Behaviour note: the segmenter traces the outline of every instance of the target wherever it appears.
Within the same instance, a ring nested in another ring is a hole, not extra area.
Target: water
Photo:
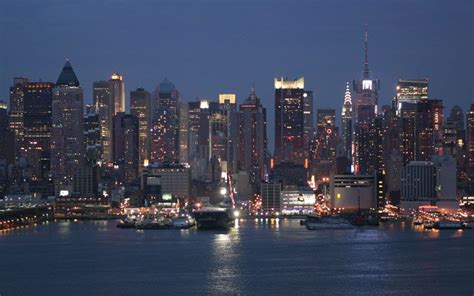
[[[396,224],[347,230],[308,231],[296,220],[264,221],[246,220],[228,232],[185,230],[153,230],[117,229],[114,221],[86,222],[60,222],[14,230],[0,232],[0,295],[246,295],[472,295],[474,291],[474,230],[458,231],[423,231],[408,224]]]

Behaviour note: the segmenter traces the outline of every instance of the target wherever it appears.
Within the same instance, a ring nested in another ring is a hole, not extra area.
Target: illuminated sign
[[[59,195],[60,196],[68,196],[69,195],[69,191],[67,190],[60,190]]]
[[[172,195],[168,193],[162,195],[162,200],[167,201],[172,200]]]

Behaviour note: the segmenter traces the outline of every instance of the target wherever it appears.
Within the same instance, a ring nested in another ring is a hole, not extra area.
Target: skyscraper
[[[24,122],[24,98],[25,92],[24,85],[28,82],[28,78],[16,77],[15,76],[13,85],[10,89],[10,99],[9,122],[9,126],[12,131],[14,131],[15,137],[15,142],[14,153],[16,159],[20,157],[20,149],[23,142],[23,138],[24,128],[23,126]]]
[[[468,178],[469,190],[471,194],[474,194],[474,104],[471,104],[469,111],[466,114],[467,123],[466,128],[466,133],[467,135],[466,140],[466,144],[468,163]]]
[[[23,125],[24,132],[22,148],[22,155],[26,157],[31,169],[31,179],[47,179],[51,163],[51,137],[52,115],[52,93],[54,84],[47,82],[29,82],[24,84]]]
[[[121,74],[113,73],[108,81],[95,81],[93,84],[92,97],[93,95],[93,103],[99,116],[100,124],[100,134],[102,145],[101,144],[102,152],[102,164],[107,165],[113,163],[113,146],[112,139],[113,117],[120,112],[125,112],[125,83]]]
[[[115,115],[120,112],[125,112],[125,85],[123,80],[123,76],[117,73],[113,73],[111,76],[109,80],[109,88],[111,99],[114,105],[114,111],[113,115]]]
[[[107,164],[112,162],[112,118],[114,113],[113,102],[111,98],[110,90],[108,81],[97,81],[93,83],[93,104],[99,117],[100,132],[101,144],[101,160],[103,164]]]
[[[251,183],[257,185],[265,177],[266,152],[267,148],[266,127],[266,110],[260,102],[260,100],[257,96],[254,88],[253,87],[250,96],[239,107],[239,169],[248,173],[249,177]]]
[[[151,93],[142,88],[137,88],[137,90],[130,92],[130,104],[131,114],[137,117],[139,121],[139,167],[141,171],[144,167],[144,164],[150,160],[151,144],[151,132],[150,134],[152,120],[151,115],[152,115],[151,100]]]
[[[167,79],[161,82],[154,93],[153,102],[154,115],[153,118],[152,145],[152,153],[151,157],[152,161],[161,163],[166,162],[174,162],[178,160],[178,153],[179,149],[178,144],[178,118],[179,120],[178,108],[180,100],[179,93],[173,83]]]
[[[352,159],[352,120],[353,116],[352,107],[352,100],[349,82],[346,83],[346,88],[344,96],[344,100],[341,115],[341,145],[344,157],[345,155],[350,162]]]
[[[368,64],[368,34],[366,30],[365,35],[365,57],[363,75],[362,80],[354,81],[353,84],[354,90],[356,94],[353,111],[354,113],[354,153],[353,157],[354,169],[355,173],[361,173],[372,174],[373,172],[368,171],[362,172],[361,167],[365,170],[371,167],[367,162],[369,161],[372,156],[373,148],[370,135],[370,127],[377,113],[379,82],[378,80],[371,79]]]
[[[83,119],[83,111],[84,107],[83,100],[83,91],[71,65],[69,61],[66,61],[53,90],[52,111],[51,150],[51,163],[52,169],[55,179],[55,190],[57,194],[61,190],[68,190],[72,193],[72,179],[75,171],[83,167],[85,155]]]
[[[279,163],[288,162],[299,164],[303,164],[306,156],[304,146],[305,142],[304,105],[304,97],[309,95],[304,88],[304,78],[294,80],[288,80],[275,78],[274,82],[275,92],[275,157]]]
[[[436,144],[440,144],[442,139],[442,115],[443,105],[441,100],[426,99],[422,99],[417,103],[416,128],[416,134],[412,137],[416,139],[415,160],[420,161],[429,161],[436,151],[435,146]]]
[[[139,118],[134,115],[119,112],[114,116],[113,123],[113,145],[114,151],[113,155],[115,165],[118,165],[122,181],[130,183],[136,180],[138,176],[139,164]]]
[[[225,160],[227,168],[227,172],[231,172],[233,173],[237,172],[238,152],[239,123],[238,113],[237,106],[237,98],[236,94],[229,93],[227,94],[219,94],[219,107],[221,112],[225,119],[225,130],[224,132],[226,145],[225,156]]]

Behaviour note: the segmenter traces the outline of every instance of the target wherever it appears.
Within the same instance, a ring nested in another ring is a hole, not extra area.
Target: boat
[[[145,219],[137,223],[136,224],[136,228],[141,230],[152,229],[172,229],[173,227],[172,221],[169,219],[160,217],[160,219]]]
[[[423,225],[423,220],[418,218],[417,218],[413,220],[413,225]]]
[[[121,219],[117,225],[116,226],[116,227],[121,228],[135,228],[135,226],[136,222],[134,220],[130,220],[126,218],[125,219]]]
[[[425,230],[426,229],[432,229],[434,227],[434,223],[430,221],[424,221],[422,224]]]
[[[193,218],[191,217],[177,217],[172,220],[173,227],[176,229],[188,229],[194,226],[195,224],[195,222]]]
[[[436,229],[468,229],[472,228],[468,223],[460,221],[438,221],[433,224],[433,228]]]
[[[226,208],[222,207],[204,207],[204,208],[197,210],[193,212],[193,218],[195,219],[197,228],[200,229],[228,229],[234,225],[235,220],[232,216],[231,209]]]
[[[353,227],[350,222],[346,219],[340,217],[330,216],[326,216],[306,215],[306,221],[305,225],[308,230],[331,229],[349,229]]]

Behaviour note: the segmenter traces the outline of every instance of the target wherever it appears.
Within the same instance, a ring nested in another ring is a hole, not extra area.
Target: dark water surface
[[[60,222],[8,231],[0,232],[0,295],[236,295],[474,295],[474,230],[458,231],[423,231],[408,224],[390,224],[372,228],[359,228],[348,230],[330,230],[308,231],[296,220],[264,221],[246,220],[228,232],[186,230],[153,230],[117,229],[114,222]]]

